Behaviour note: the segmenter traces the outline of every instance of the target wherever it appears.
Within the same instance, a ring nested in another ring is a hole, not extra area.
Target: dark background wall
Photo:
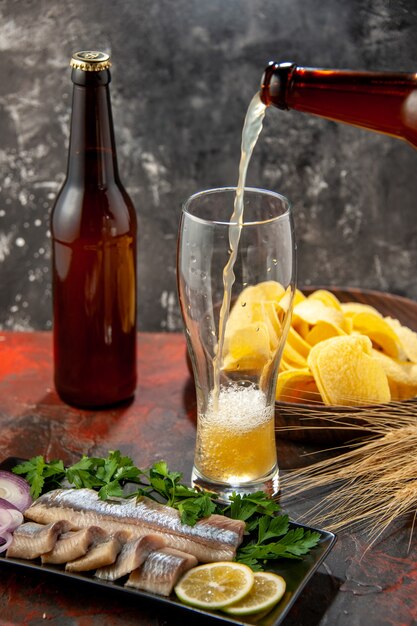
[[[181,202],[192,192],[209,187],[236,183],[241,130],[246,109],[259,84],[264,67],[269,60],[292,60],[301,65],[360,69],[417,71],[417,3],[413,0],[167,0],[0,0],[0,329],[46,329],[51,327],[50,250],[49,213],[65,174],[71,97],[69,58],[76,49],[98,48],[110,52],[113,58],[112,98],[121,176],[136,205],[139,221],[139,328],[146,330],[179,330],[181,326],[176,293],[175,270],[176,236]],[[417,152],[402,141],[297,113],[269,110],[249,173],[249,184],[283,192],[294,205],[299,257],[299,284],[335,284],[391,291],[417,299]]]

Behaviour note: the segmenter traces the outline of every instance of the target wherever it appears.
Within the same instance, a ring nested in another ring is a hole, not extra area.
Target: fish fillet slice
[[[34,559],[52,550],[56,542],[59,535],[68,531],[70,526],[68,522],[62,520],[56,521],[46,525],[29,522],[22,524],[14,531],[12,543],[8,549],[6,555],[8,557],[27,559]]]
[[[60,519],[67,519],[75,530],[97,524],[111,535],[122,528],[127,531],[132,539],[149,534],[158,534],[163,536],[170,547],[192,554],[201,562],[224,560],[232,560],[235,556],[237,548],[242,541],[245,524],[242,520],[234,520],[218,515],[214,515],[198,521],[193,527],[182,523],[178,511],[168,506],[160,504],[144,497],[138,501],[130,499],[102,501],[94,490],[86,489],[62,489],[49,492],[40,497],[25,513],[28,518],[36,522],[47,523]]]
[[[147,591],[160,595],[169,596],[180,577],[188,570],[197,565],[197,559],[193,556],[168,547],[151,553],[143,564],[131,573],[125,585],[125,586]]]
[[[128,574],[141,565],[149,555],[150,553],[163,547],[166,545],[164,540],[161,536],[155,535],[148,535],[140,538],[129,541],[124,544],[114,564],[109,566],[98,568],[95,573],[95,576],[103,580],[114,581]]]
[[[92,544],[98,539],[103,540],[106,536],[106,532],[97,526],[87,528],[76,531],[70,531],[61,535],[58,539],[51,551],[41,556],[42,563],[49,563],[58,564],[67,563],[85,555]]]
[[[65,570],[69,572],[76,572],[91,571],[114,563],[123,546],[123,541],[121,537],[117,535],[107,537],[103,541],[95,542],[84,556],[69,562],[65,565]]]

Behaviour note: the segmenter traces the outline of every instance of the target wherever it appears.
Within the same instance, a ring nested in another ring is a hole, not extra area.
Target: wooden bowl
[[[367,433],[363,417],[370,419],[380,413],[386,412],[388,407],[391,412],[401,411],[408,407],[417,414],[417,399],[414,398],[400,403],[372,405],[358,407],[322,406],[297,403],[276,402],[275,409],[275,419],[278,436],[282,438],[313,443],[336,444],[363,436]],[[334,293],[341,302],[353,301],[373,306],[384,316],[389,316],[397,319],[404,325],[417,332],[417,303],[407,298],[382,292],[342,287],[326,286],[302,289],[300,290],[307,295],[317,289],[326,289]]]

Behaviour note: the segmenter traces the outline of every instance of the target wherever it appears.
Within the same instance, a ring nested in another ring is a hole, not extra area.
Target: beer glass
[[[275,389],[279,363],[289,326],[295,286],[295,246],[291,209],[287,199],[277,193],[261,189],[245,188],[243,196],[243,217],[231,221],[236,191],[234,187],[202,191],[190,197],[183,205],[179,234],[177,267],[178,289],[189,354],[193,370],[197,401],[197,433],[192,481],[193,485],[216,492],[220,500],[227,501],[232,493],[251,493],[262,490],[273,496],[278,493],[278,469],[274,422]]]

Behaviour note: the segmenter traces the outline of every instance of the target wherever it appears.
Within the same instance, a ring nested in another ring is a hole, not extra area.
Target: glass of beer
[[[272,496],[278,494],[278,469],[274,422],[275,389],[279,363],[290,321],[295,285],[295,248],[292,216],[289,201],[280,194],[265,190],[246,188],[243,194],[240,215],[236,216],[236,187],[206,190],[191,196],[183,205],[179,235],[177,269],[179,295],[189,354],[193,370],[197,400],[197,436],[192,481],[193,485],[216,492],[220,499],[227,501],[232,493],[252,493],[263,489]]]

